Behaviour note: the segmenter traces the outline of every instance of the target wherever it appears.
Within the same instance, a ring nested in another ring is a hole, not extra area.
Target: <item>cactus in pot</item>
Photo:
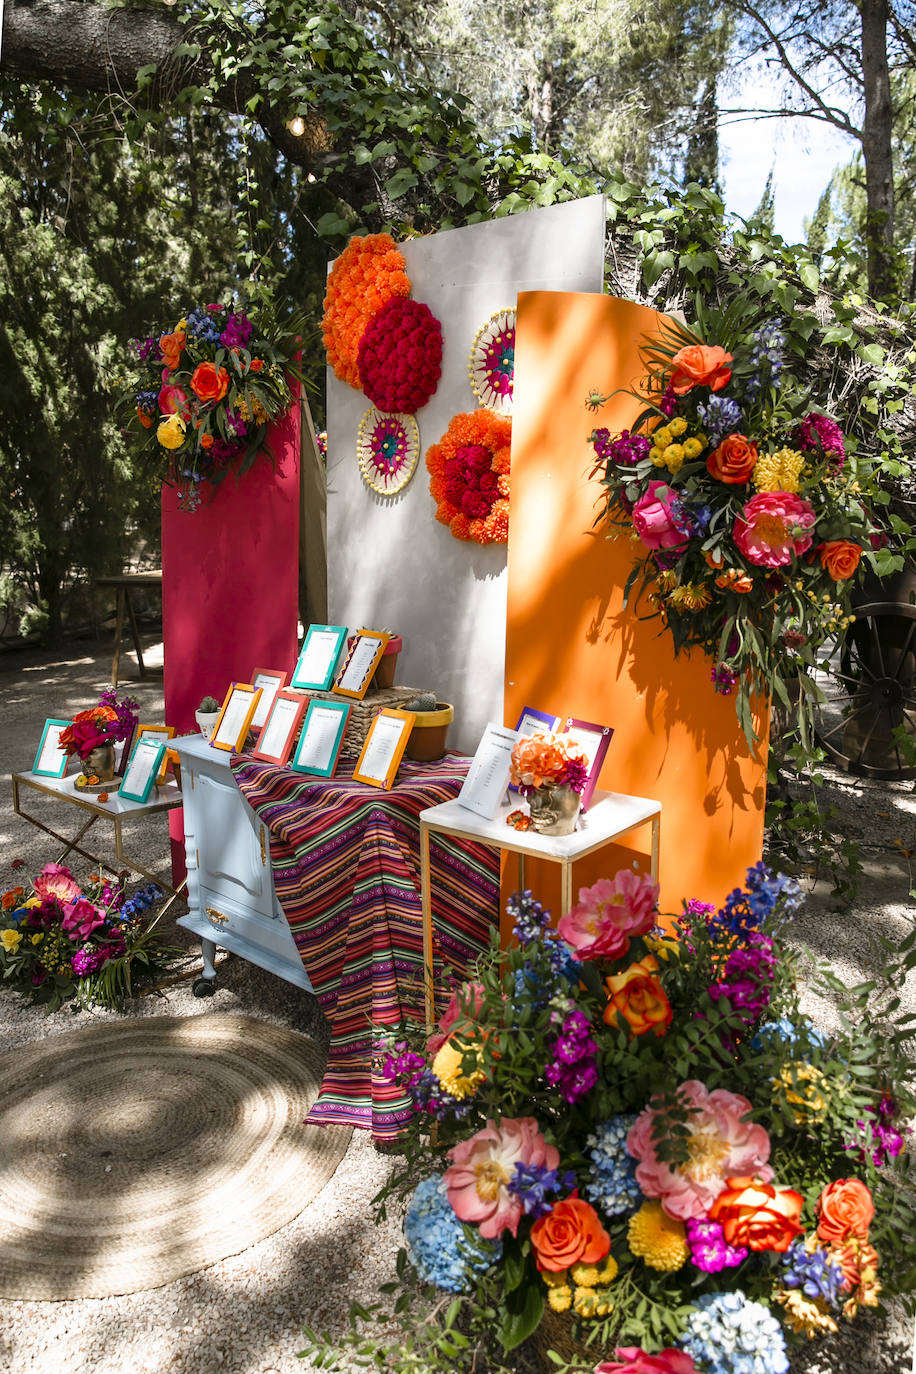
[[[414,713],[415,719],[405,750],[408,757],[417,761],[430,761],[440,758],[444,755],[448,727],[454,717],[453,705],[438,700],[434,692],[420,692],[402,708]]]
[[[202,698],[195,712],[195,720],[200,731],[204,738],[209,740],[218,719],[220,711],[220,704],[213,696],[207,695]]]

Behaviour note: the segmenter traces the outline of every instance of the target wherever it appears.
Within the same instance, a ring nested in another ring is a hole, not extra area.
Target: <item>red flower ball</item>
[[[360,340],[358,351],[358,366],[361,383],[366,395],[380,410],[412,414],[426,404],[435,392],[441,372],[442,346],[442,327],[427,305],[409,299],[395,299],[388,302],[369,322]]]

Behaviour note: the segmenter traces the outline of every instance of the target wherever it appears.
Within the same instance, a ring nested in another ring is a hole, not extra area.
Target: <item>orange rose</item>
[[[217,370],[213,363],[203,362],[196,367],[191,379],[191,387],[200,400],[217,402],[223,399],[227,393],[229,382],[229,375],[225,368],[221,367]]]
[[[635,1037],[652,1031],[657,1036],[664,1035],[672,1019],[671,1006],[659,980],[655,975],[659,965],[652,955],[647,955],[619,974],[606,977],[605,982],[609,999],[604,1012],[604,1022],[610,1026],[618,1026],[622,1017]]]
[[[819,1239],[826,1244],[843,1242],[853,1237],[863,1241],[867,1240],[870,1225],[874,1215],[874,1207],[870,1191],[866,1185],[857,1178],[835,1180],[824,1188],[815,1207],[819,1218],[817,1232]]]
[[[146,412],[138,407],[137,406],[136,413],[142,425],[148,429],[152,427],[153,421],[151,416]]]
[[[849,540],[836,540],[822,543],[818,549],[821,565],[835,581],[841,581],[852,577],[858,567],[861,555],[861,546]]]
[[[797,1236],[803,1234],[804,1228],[799,1222],[805,1197],[791,1189],[777,1189],[768,1183],[759,1183],[749,1177],[730,1177],[708,1212],[710,1219],[722,1225],[725,1239],[732,1246],[744,1246],[753,1251],[785,1252]]]
[[[560,1272],[577,1263],[595,1264],[608,1254],[611,1242],[596,1213],[590,1204],[574,1196],[557,1202],[548,1213],[535,1222],[531,1232],[531,1241],[535,1252],[538,1269],[542,1271]]]
[[[719,346],[694,345],[681,349],[672,359],[673,371],[669,382],[676,395],[686,395],[695,385],[706,385],[713,391],[718,391],[726,386],[731,376],[731,369],[727,366],[734,358]]]
[[[725,437],[718,446],[708,457],[706,463],[707,469],[711,476],[727,484],[745,484],[750,477],[758,458],[758,450],[756,445],[742,434],[734,433]]]
[[[173,333],[160,336],[159,341],[159,347],[166,367],[171,371],[176,371],[180,364],[180,357],[186,341],[185,331],[178,330]]]
[[[752,577],[735,569],[728,569],[715,579],[716,585],[720,590],[729,590],[739,594],[749,594],[753,589],[754,584]]]

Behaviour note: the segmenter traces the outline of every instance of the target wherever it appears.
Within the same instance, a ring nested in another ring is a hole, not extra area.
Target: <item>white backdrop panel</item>
[[[441,437],[455,413],[477,409],[467,372],[469,352],[478,329],[494,311],[515,306],[522,290],[602,292],[605,208],[600,195],[401,243],[415,300],[427,304],[443,326],[443,372],[436,394],[418,414],[421,457],[409,485],[394,497],[380,497],[364,484],[355,459],[358,422],[370,405],[364,394],[339,381],[328,368],[328,574],[329,623],[390,629],[403,636],[404,648],[398,663],[397,682],[433,692],[455,705],[455,722],[449,732],[449,746],[472,754],[488,721],[502,722],[506,607],[506,546],[459,541],[436,519],[424,458],[426,449]]]

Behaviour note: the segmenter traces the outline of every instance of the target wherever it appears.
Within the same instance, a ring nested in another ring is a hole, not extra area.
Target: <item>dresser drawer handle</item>
[[[207,906],[205,909],[205,913],[210,921],[215,924],[228,923],[229,917],[213,907]]]
[[[267,861],[266,846],[266,834],[265,827],[259,827],[260,849],[262,866],[266,866]]]

